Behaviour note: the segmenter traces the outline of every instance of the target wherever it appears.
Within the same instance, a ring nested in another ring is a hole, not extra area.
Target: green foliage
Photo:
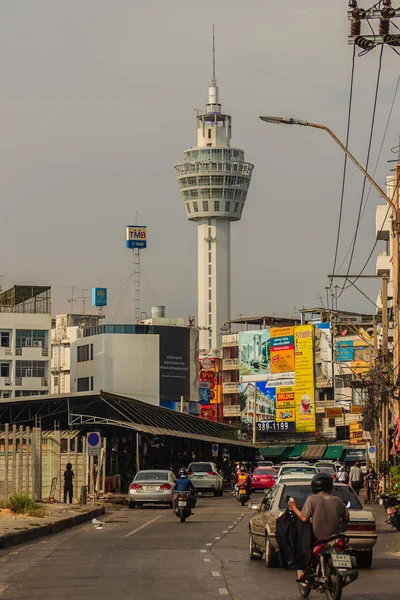
[[[400,466],[392,466],[390,470],[390,487],[389,496],[398,500],[400,506]]]
[[[17,514],[25,514],[36,517],[44,517],[46,513],[45,509],[31,499],[28,494],[24,493],[19,493],[11,496],[6,502],[4,506],[9,509],[13,512]]]

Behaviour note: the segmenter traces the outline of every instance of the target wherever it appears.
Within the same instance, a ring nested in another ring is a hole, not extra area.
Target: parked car
[[[200,491],[213,491],[215,496],[223,496],[223,478],[215,464],[211,462],[194,462],[189,465],[188,470],[188,475],[196,489]]]
[[[276,482],[276,472],[274,468],[268,467],[257,467],[254,471],[252,477],[252,490],[263,490],[271,488]]]
[[[335,481],[337,475],[337,471],[334,464],[330,463],[318,462],[315,465],[316,469],[317,467],[318,472],[326,472],[332,475],[332,476]]]
[[[276,539],[276,519],[286,511],[288,505],[287,498],[293,496],[299,509],[303,507],[305,501],[312,493],[310,482],[298,481],[283,483],[278,483],[265,494],[262,504],[252,506],[256,511],[249,524],[249,545],[250,559],[261,559],[264,551],[267,568],[279,566],[279,549]],[[349,538],[350,549],[354,551],[360,568],[368,568],[372,565],[373,549],[377,539],[375,518],[372,513],[364,509],[355,493],[348,485],[335,483],[332,493],[340,498],[349,508],[350,520],[346,528],[346,534]]]
[[[131,510],[138,506],[145,504],[155,504],[153,503],[166,504],[172,506],[173,489],[175,484],[176,478],[173,472],[169,470],[142,470],[137,473],[129,487],[128,494],[128,505]]]

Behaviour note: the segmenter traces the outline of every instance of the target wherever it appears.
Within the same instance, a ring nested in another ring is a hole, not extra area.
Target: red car
[[[276,472],[273,468],[265,467],[259,467],[254,470],[252,477],[252,488],[255,490],[261,490],[268,489],[274,486],[276,482]]]

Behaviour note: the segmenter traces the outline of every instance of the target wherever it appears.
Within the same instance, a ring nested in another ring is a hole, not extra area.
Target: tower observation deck
[[[184,161],[174,166],[187,218],[198,223],[198,325],[200,329],[200,350],[206,352],[220,347],[220,330],[231,317],[231,271],[230,248],[230,223],[241,219],[254,166],[244,160],[244,150],[231,147],[232,116],[223,113],[219,98],[219,91],[215,74],[215,46],[213,42],[213,75],[208,90],[208,102],[204,112],[198,112],[196,118],[197,146],[184,151]]]

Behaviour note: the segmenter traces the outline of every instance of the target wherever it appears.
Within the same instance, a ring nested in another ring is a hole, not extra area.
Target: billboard
[[[313,338],[313,325],[304,325],[295,327],[294,332],[296,385],[295,386],[296,420],[296,431],[301,432],[315,432],[316,426],[315,419],[314,380]]]
[[[190,377],[190,329],[178,327],[158,326],[151,327],[152,332],[159,335],[160,388],[160,400],[180,402],[181,395],[186,400],[190,399],[191,386]]]
[[[243,332],[239,332],[239,372],[240,376],[256,376],[271,373],[270,362],[270,329],[268,329]]]
[[[107,306],[107,288],[100,288],[94,287],[96,288],[92,288],[92,306],[99,307],[103,307]]]
[[[270,352],[271,372],[276,373],[293,372],[295,360],[294,355],[294,327],[281,327],[279,328],[270,328]]]
[[[143,249],[147,247],[147,226],[126,226],[126,247],[130,249]]]
[[[336,351],[336,363],[346,363],[346,366],[355,374],[361,373],[369,370],[371,363],[373,347],[373,337],[369,337],[367,333],[362,329],[360,329],[360,336],[349,336],[344,339],[337,342]]]
[[[248,382],[239,383],[240,389],[242,416],[242,420],[248,423],[253,422],[254,416],[254,400],[256,394],[256,415],[258,421],[275,421],[276,399],[276,387],[271,387],[267,381],[263,382],[256,382],[252,383]]]

